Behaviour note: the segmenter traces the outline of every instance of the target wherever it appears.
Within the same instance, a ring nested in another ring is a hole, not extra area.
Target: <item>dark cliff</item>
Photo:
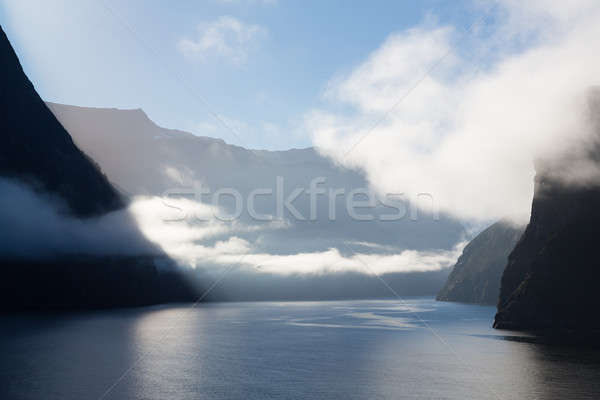
[[[44,198],[59,202],[62,215],[71,218],[85,218],[88,222],[106,213],[125,207],[125,200],[111,185],[92,160],[76,147],[71,137],[46,106],[25,74],[15,53],[3,30],[0,28],[0,163],[0,177],[25,184]],[[97,255],[79,254],[77,247],[45,257],[33,253],[15,256],[16,252],[6,251],[0,254],[0,310],[64,308],[88,308],[141,305],[174,300],[192,300],[196,294],[165,255],[148,242],[148,255],[128,256],[115,254]],[[33,232],[43,232],[41,220],[26,227]],[[4,223],[0,228],[5,236],[11,234],[11,227]],[[135,221],[121,221],[124,225],[128,223],[135,227]],[[159,270],[156,265],[171,265]],[[0,192],[8,200],[9,193]],[[145,241],[140,232],[138,241]],[[12,210],[2,210],[7,216]],[[17,214],[12,220],[20,221]]]
[[[523,228],[514,226],[509,222],[499,221],[486,229],[478,235],[466,246],[453,269],[446,283],[436,297],[437,301],[450,301],[483,304],[497,304],[500,291],[500,283],[502,274],[508,262],[508,256],[523,233]]]
[[[0,27],[0,124],[2,133],[0,151],[0,175],[17,178],[29,183],[39,190],[47,191],[58,194],[67,204],[71,211],[78,216],[90,216],[121,208],[125,203],[91,160],[75,146],[70,136],[41,99],[25,74],[11,45],[3,30]]]
[[[568,188],[539,176],[536,180],[536,194],[533,202],[531,220],[522,238],[510,255],[508,264],[502,278],[500,298],[494,325],[497,328],[518,329],[575,328],[586,326],[600,326],[594,315],[600,305],[600,299],[597,295],[597,286],[600,279],[600,263],[597,253],[600,230],[600,190],[596,188]]]
[[[600,261],[597,254],[600,228],[600,187],[596,179],[566,184],[558,177],[560,173],[580,166],[582,157],[593,164],[598,164],[600,153],[597,143],[599,99],[598,92],[593,90],[590,97],[590,109],[595,128],[590,141],[584,148],[583,153],[567,152],[559,160],[539,160],[536,166],[535,191],[530,221],[523,235],[510,255],[507,267],[502,277],[500,297],[494,327],[504,329],[542,330],[555,332],[580,331],[600,328],[600,321],[596,317],[600,304],[600,298],[597,293],[600,279]]]

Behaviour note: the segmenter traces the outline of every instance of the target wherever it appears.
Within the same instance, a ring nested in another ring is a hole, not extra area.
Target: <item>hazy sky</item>
[[[182,1],[51,0],[7,0],[0,3],[0,22],[15,47],[27,73],[44,99],[67,104],[127,108],[143,108],[154,121],[163,126],[182,129],[202,135],[221,137],[228,142],[254,148],[282,149],[312,145],[304,124],[305,112],[328,102],[322,96],[329,82],[359,64],[392,33],[404,30],[429,19],[435,19],[440,23],[466,28],[479,17],[471,2],[430,0],[417,2],[387,1],[350,2],[342,1],[230,0]],[[211,111],[217,112],[238,134],[242,140],[222,127]]]
[[[95,0],[77,1],[12,1],[2,2],[0,20],[14,44],[28,73],[44,99],[76,105],[143,108],[158,125],[221,138],[251,148],[281,149],[317,145],[321,152],[343,165],[363,171],[374,188],[387,193],[429,193],[443,211],[465,220],[489,220],[511,217],[527,221],[533,193],[534,159],[555,159],[565,148],[580,152],[595,138],[585,114],[585,96],[590,87],[599,84],[600,4],[597,0],[496,0],[389,2],[216,0],[176,2]],[[597,182],[600,174],[596,165],[583,157],[582,162],[562,174],[568,183]]]

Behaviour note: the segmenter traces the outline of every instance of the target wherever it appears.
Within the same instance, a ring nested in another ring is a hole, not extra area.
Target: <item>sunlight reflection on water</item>
[[[0,337],[0,349],[2,353],[0,398],[45,398],[68,399],[97,398],[116,380],[123,376],[106,399],[175,399],[200,398],[213,399],[322,398],[369,399],[373,398],[528,399],[600,398],[600,356],[595,352],[530,343],[525,335],[490,329],[494,308],[437,302],[420,298],[401,303],[397,301],[277,302],[203,304],[193,309],[188,306],[168,306],[56,316],[1,317],[6,328]]]

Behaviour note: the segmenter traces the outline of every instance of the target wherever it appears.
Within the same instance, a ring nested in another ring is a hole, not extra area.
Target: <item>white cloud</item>
[[[383,251],[387,252],[391,252],[398,251],[398,248],[394,246],[380,244],[378,243],[369,242],[365,241],[346,241],[343,243],[350,245],[359,246],[364,248]]]
[[[323,251],[288,254],[274,254],[258,251],[256,244],[237,236],[245,233],[293,228],[288,223],[273,221],[252,225],[248,225],[237,221],[227,222],[214,218],[220,211],[212,206],[181,198],[137,197],[127,209],[116,211],[100,217],[82,220],[61,214],[59,202],[55,204],[51,198],[41,196],[22,184],[0,178],[0,222],[6,229],[0,233],[0,248],[4,253],[21,257],[45,257],[58,254],[126,254],[130,255],[147,254],[161,254],[146,238],[159,247],[180,264],[195,268],[204,268],[208,273],[219,272],[232,266],[260,274],[266,273],[282,275],[354,272],[370,275],[392,272],[418,272],[435,271],[452,266],[464,246],[463,242],[451,250],[416,251],[411,250],[399,251],[395,254],[362,254],[344,255],[334,248]]]
[[[260,39],[267,35],[267,30],[259,25],[251,24],[246,24],[239,20],[231,16],[222,16],[212,22],[208,23],[203,23],[198,26],[198,35],[196,39],[182,38],[178,43],[178,49],[185,55],[189,57],[198,57],[202,59],[207,57],[211,54],[223,57],[238,65],[246,62],[250,49],[254,47]]]
[[[187,266],[214,269],[228,268],[233,265],[259,273],[268,273],[284,275],[299,274],[316,274],[354,272],[370,275],[394,272],[420,272],[435,271],[449,267],[455,263],[465,244],[461,242],[451,250],[441,250],[421,251],[407,250],[384,254],[362,254],[342,255],[338,249],[334,248],[323,251],[292,254],[271,254],[256,251],[254,244],[236,235],[246,232],[292,228],[287,224],[274,221],[257,225],[246,225],[235,222],[226,223],[213,217],[219,213],[213,206],[198,203],[185,199],[161,198],[136,198],[130,209],[140,229],[148,239],[157,244],[174,259]],[[389,247],[384,250],[389,251],[396,250]]]
[[[474,75],[461,43],[466,41],[451,26],[421,27],[392,35],[360,65],[348,75],[334,79],[324,95],[339,110],[341,105],[350,106],[350,112],[332,111],[324,108],[310,112],[306,118],[314,143],[327,155],[347,166],[363,169],[374,186],[381,191],[399,193],[431,193],[442,210],[462,218],[488,219],[507,217],[522,218],[528,216],[533,190],[533,160],[538,157],[552,157],[575,142],[588,140],[590,130],[583,117],[584,99],[589,87],[600,82],[597,73],[600,67],[600,2],[580,1],[577,7],[558,7],[555,3],[539,0],[531,2],[502,1],[495,33],[484,37],[485,42],[500,46],[491,66],[486,66]],[[524,49],[513,42],[521,33],[530,38]],[[580,172],[571,170],[567,179],[580,178]],[[433,65],[437,65],[431,74],[424,74]]]
[[[221,213],[217,207],[183,198],[136,197],[128,209],[142,233],[150,240],[158,245],[170,255],[187,264],[193,266],[205,260],[207,256],[212,256],[224,253],[229,254],[233,249],[236,254],[243,254],[250,246],[242,239],[235,237],[236,234],[267,229],[287,229],[287,225],[275,222],[265,223],[258,225],[246,225],[236,220],[232,221],[224,221],[218,218]],[[208,240],[225,236],[225,241],[217,242],[212,248],[201,244]]]
[[[214,260],[218,263],[227,264],[237,263],[248,266],[260,272],[289,275],[294,274],[321,274],[355,272],[369,275],[391,273],[425,272],[436,271],[452,266],[460,255],[465,244],[461,242],[451,250],[424,251],[406,250],[396,254],[354,254],[350,256],[344,256],[335,248],[320,252],[291,254],[290,255],[256,254],[246,254],[242,257],[235,255],[221,255]]]
[[[428,96],[421,95],[417,100],[429,99],[432,94],[438,94],[440,90],[440,83],[430,77],[420,82],[425,70],[443,57],[452,56],[449,42],[453,29],[446,27],[429,30],[418,28],[411,29],[401,34],[393,34],[361,65],[356,68],[350,75],[339,82],[330,84],[326,92],[326,97],[350,104],[367,112],[386,112],[403,92],[418,83],[422,93],[429,94]],[[411,99],[411,110],[420,111],[424,105]]]
[[[0,254],[26,258],[44,258],[67,254],[120,255],[159,254],[156,247],[150,243],[140,234],[136,223],[127,210],[119,210],[97,217],[82,219],[74,218],[64,211],[68,209],[59,197],[34,192],[32,188],[20,182],[0,177],[0,227]]]

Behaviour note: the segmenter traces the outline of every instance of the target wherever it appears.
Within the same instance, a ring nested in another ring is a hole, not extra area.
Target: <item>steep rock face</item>
[[[494,324],[496,328],[516,329],[577,328],[592,326],[599,327],[600,323],[594,315],[600,305],[600,299],[597,295],[597,286],[600,279],[600,262],[597,253],[600,230],[600,189],[591,187],[568,188],[538,174],[536,181],[536,194],[533,202],[531,220],[522,238],[510,255],[508,264],[502,278],[500,298]]]
[[[570,149],[557,159],[549,160],[538,160],[536,167],[535,190],[530,221],[522,237],[510,255],[507,267],[502,277],[500,297],[494,327],[501,329],[545,330],[554,332],[577,331],[600,328],[600,321],[595,316],[600,305],[600,297],[597,293],[600,279],[600,260],[598,256],[598,240],[600,233],[600,187],[597,176],[600,153],[598,138],[600,131],[600,94],[596,88],[590,91],[588,99],[592,132],[588,143],[574,151]],[[585,181],[565,183],[560,177],[581,175],[597,168]]]
[[[46,106],[23,71],[18,59],[3,30],[0,27],[0,123],[2,130],[0,153],[0,175],[11,177],[26,181],[38,189],[55,193],[66,202],[71,211],[78,216],[86,216],[95,215],[121,208],[124,204],[123,200],[89,158],[75,146],[70,136]]]
[[[0,27],[0,165],[0,178],[27,184],[44,198],[50,198],[51,204],[60,203],[60,212],[72,218],[84,218],[89,222],[100,215],[123,208],[125,204],[124,198],[115,190],[91,159],[78,149],[67,132],[43,102],[26,76],[6,35]],[[159,270],[156,265],[171,262],[159,249],[148,243],[148,256],[131,256],[107,254],[103,256],[79,254],[75,244],[66,252],[57,251],[55,255],[41,257],[37,254],[16,255],[10,252],[0,253],[0,309],[4,310],[108,307],[141,305],[174,300],[190,300],[196,297],[194,291],[174,268]],[[18,228],[44,231],[41,226],[24,226],[22,222]],[[3,225],[3,234],[10,235],[13,227]],[[0,196],[12,199],[9,194],[0,192]],[[4,214],[12,211],[3,209]]]
[[[496,304],[499,296],[501,277],[508,261],[508,256],[523,233],[523,228],[515,226],[509,222],[499,221],[486,229],[478,235],[466,246],[453,269],[446,283],[436,297],[437,301],[449,301],[484,304]]]

